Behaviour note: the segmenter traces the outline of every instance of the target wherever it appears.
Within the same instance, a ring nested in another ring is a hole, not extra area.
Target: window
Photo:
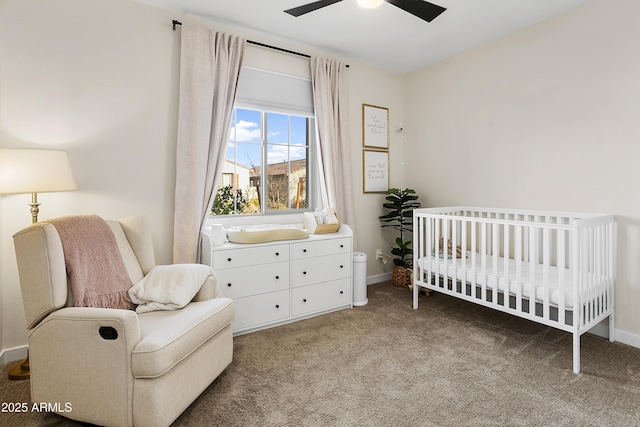
[[[213,215],[236,214],[252,214],[299,211],[309,209],[310,154],[315,132],[314,119],[303,116],[266,111],[235,108],[227,151],[225,167],[212,211]]]
[[[238,215],[286,213],[312,209],[314,167],[313,150],[315,138],[315,124],[311,83],[308,79],[259,68],[244,66],[240,77],[236,105],[232,120],[225,165],[212,209],[212,215]]]

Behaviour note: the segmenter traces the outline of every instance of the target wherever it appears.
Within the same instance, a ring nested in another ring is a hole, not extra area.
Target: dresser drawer
[[[308,314],[343,306],[351,305],[351,296],[350,292],[351,282],[350,278],[343,279],[292,289],[292,316]]]
[[[290,315],[289,310],[290,305],[289,298],[291,297],[288,290],[259,295],[235,299],[234,298],[235,319],[232,324],[232,332],[235,333],[248,329],[271,323],[288,319]]]
[[[221,269],[234,268],[260,264],[270,263],[289,260],[289,244],[283,244],[281,245],[270,245],[264,246],[214,251],[213,256],[213,267],[216,271]]]
[[[279,290],[284,290],[289,288],[289,262],[281,262],[230,269],[223,269],[214,271],[219,283],[226,297],[234,299],[251,295],[262,294]]]
[[[316,241],[307,241],[294,243],[291,245],[292,249],[292,259],[300,259],[344,253],[350,253],[351,249],[351,240],[348,238],[341,238],[337,239],[331,239]]]
[[[329,281],[343,278],[350,277],[351,273],[351,257],[350,253],[344,253],[320,258],[300,259],[292,262],[291,273],[291,282],[293,287],[303,286],[316,283]]]

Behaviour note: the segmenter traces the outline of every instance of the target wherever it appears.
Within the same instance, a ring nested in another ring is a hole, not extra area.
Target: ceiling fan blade
[[[302,15],[336,3],[343,0],[320,0],[301,6],[290,9],[283,11],[295,17],[301,16]]]
[[[428,22],[430,22],[446,10],[446,8],[421,0],[385,0],[389,3]]]

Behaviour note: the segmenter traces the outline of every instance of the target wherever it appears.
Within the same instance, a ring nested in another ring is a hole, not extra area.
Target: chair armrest
[[[130,310],[81,307],[66,307],[52,313],[29,333],[29,342],[31,346],[37,344],[59,348],[65,348],[61,343],[68,343],[71,348],[82,347],[82,352],[86,355],[93,352],[99,352],[101,347],[107,345],[109,349],[122,351],[130,357],[130,353],[140,341],[141,335],[137,312]]]
[[[140,331],[137,313],[132,310],[83,307],[65,307],[52,313],[43,320],[42,323],[32,330],[32,334],[42,326],[47,323],[51,322],[59,324],[71,323],[80,321],[84,324],[93,324],[103,326],[112,326],[118,331],[118,335],[127,337],[132,349],[140,340]]]
[[[32,399],[36,402],[52,402],[64,395],[73,406],[72,418],[99,424],[100,420],[113,419],[114,424],[123,425],[131,424],[132,416],[131,402],[133,393],[133,377],[131,369],[132,352],[142,338],[137,314],[130,310],[75,307],[66,307],[50,314],[29,333],[29,347]],[[94,384],[101,384],[97,389]]]
[[[195,296],[192,301],[202,301],[221,297],[225,297],[219,285],[218,280],[212,269],[212,275],[208,276],[204,283],[197,294]]]

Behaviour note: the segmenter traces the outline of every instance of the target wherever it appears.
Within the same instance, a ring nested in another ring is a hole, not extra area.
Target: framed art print
[[[387,191],[389,187],[389,155],[388,151],[368,150],[364,149],[363,152],[363,193],[382,193]]]
[[[379,107],[362,103],[362,119],[363,147],[382,150],[388,150],[388,109],[383,107]]]

